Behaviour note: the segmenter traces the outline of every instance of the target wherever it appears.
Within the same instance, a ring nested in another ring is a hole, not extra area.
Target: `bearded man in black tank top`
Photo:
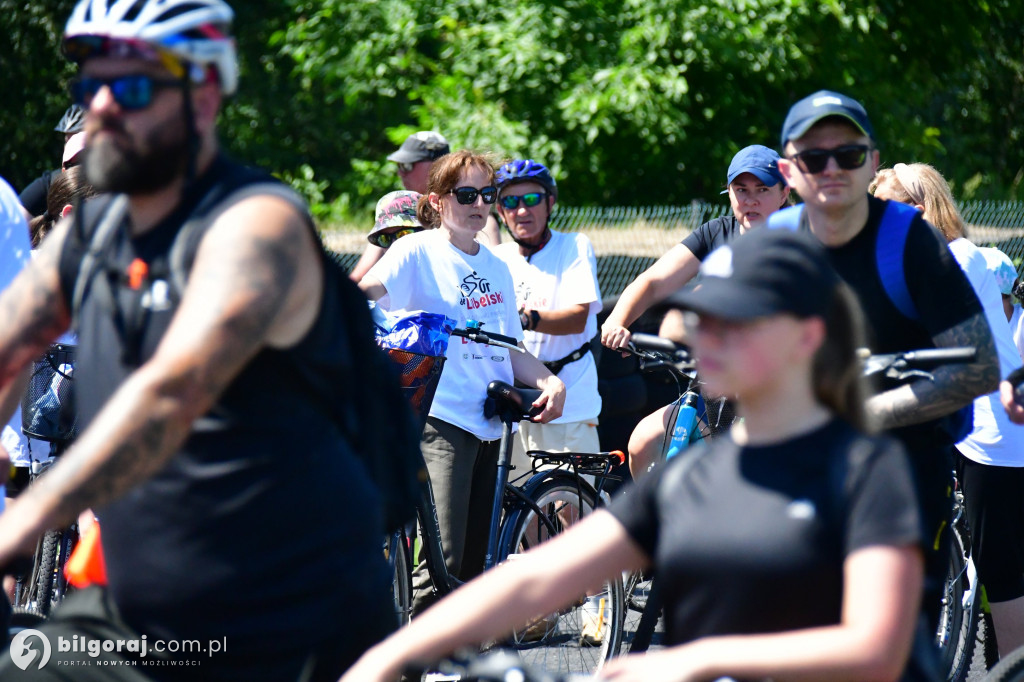
[[[82,508],[93,507],[100,518],[107,584],[74,593],[42,631],[52,641],[53,661],[35,675],[59,674],[76,659],[96,666],[96,658],[80,653],[91,640],[136,642],[136,651],[102,647],[103,679],[193,678],[255,680],[336,679],[352,660],[393,626],[389,575],[381,553],[383,505],[366,469],[323,398],[355,360],[347,355],[336,271],[328,267],[303,201],[264,173],[243,168],[218,152],[215,121],[223,97],[236,89],[234,43],[227,33],[233,11],[221,1],[109,3],[81,0],[68,23],[63,48],[81,69],[72,94],[88,109],[85,171],[96,188],[111,194],[81,207],[73,224],[60,224],[26,273],[1,297],[0,374],[8,380],[75,320],[80,342],[75,377],[82,435],[56,466],[0,518],[0,563],[32,549],[43,530],[72,522]],[[74,640],[83,645],[77,654],[60,645]],[[180,647],[183,640],[201,642],[201,651]],[[179,643],[157,651],[156,640]],[[179,232],[190,236],[179,251]]]

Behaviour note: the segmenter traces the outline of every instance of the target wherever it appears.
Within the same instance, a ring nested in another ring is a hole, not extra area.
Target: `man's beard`
[[[112,192],[133,195],[144,195],[153,193],[164,188],[184,173],[189,159],[188,136],[180,117],[174,117],[152,130],[147,138],[134,146],[125,145],[126,135],[116,122],[96,132],[109,131],[107,135],[91,141],[84,153],[83,165],[86,178],[99,192]]]

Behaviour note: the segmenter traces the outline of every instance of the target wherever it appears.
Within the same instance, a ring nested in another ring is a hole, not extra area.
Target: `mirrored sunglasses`
[[[866,161],[868,153],[871,149],[870,145],[857,144],[855,145],[846,145],[830,149],[809,149],[793,155],[789,158],[796,163],[800,170],[805,173],[816,174],[823,172],[827,166],[829,158],[835,158],[836,162],[840,169],[847,170],[852,170],[862,167]]]
[[[479,194],[485,204],[492,204],[496,201],[497,195],[497,188],[494,186],[490,186],[479,188],[470,187],[466,186],[453,189],[447,193],[454,194],[459,204],[468,205],[474,204]]]
[[[506,195],[501,197],[499,201],[502,207],[509,210],[513,210],[517,208],[521,202],[525,207],[530,208],[537,206],[547,195],[541,192],[533,192],[520,195]]]
[[[162,79],[142,74],[134,74],[108,79],[81,76],[71,81],[70,88],[73,102],[87,108],[99,90],[105,86],[109,87],[113,98],[120,108],[127,111],[138,110],[148,107],[159,90],[172,87],[183,87],[183,81],[175,79]]]
[[[392,232],[383,232],[373,235],[373,243],[377,246],[386,249],[399,239],[405,236],[421,231],[424,228],[416,227],[406,227]]]

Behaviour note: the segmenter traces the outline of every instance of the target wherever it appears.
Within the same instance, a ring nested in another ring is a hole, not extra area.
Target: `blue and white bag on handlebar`
[[[456,328],[456,321],[442,314],[431,313],[422,311],[400,316],[390,316],[375,306],[371,311],[376,325],[376,337],[378,345],[385,350],[400,350],[433,357],[445,357],[452,329]]]

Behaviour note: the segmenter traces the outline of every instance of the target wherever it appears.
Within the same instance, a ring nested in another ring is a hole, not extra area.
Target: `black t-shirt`
[[[934,346],[931,338],[983,311],[972,287],[951,253],[943,236],[919,215],[911,222],[904,249],[903,275],[919,316],[917,321],[905,317],[895,306],[884,289],[877,265],[875,250],[886,202],[869,196],[869,217],[864,229],[845,245],[826,249],[832,264],[839,274],[855,291],[867,318],[870,348],[873,352],[886,353]]]
[[[870,349],[877,354],[934,347],[933,337],[983,312],[981,305],[970,283],[953,257],[943,236],[919,215],[914,218],[907,234],[904,250],[903,275],[911,297],[918,312],[918,320],[907,318],[895,306],[885,290],[878,269],[875,250],[886,202],[869,196],[869,217],[864,229],[846,244],[827,249],[830,261],[840,276],[854,291],[866,316]],[[952,444],[940,422],[934,421],[894,431],[910,451],[933,451],[936,446],[945,447]],[[877,386],[884,390],[892,386]]]
[[[703,223],[680,242],[691,251],[698,260],[703,261],[709,253],[717,248],[734,240],[741,234],[741,226],[732,214]]]
[[[61,173],[61,169],[56,169],[45,172],[24,188],[19,195],[19,201],[33,217],[41,215],[47,211],[47,198],[49,187],[53,179]]]
[[[195,422],[187,440],[161,471],[97,513],[101,521],[110,592],[124,620],[153,639],[228,639],[227,653],[203,661],[207,675],[220,666],[253,666],[248,679],[294,679],[310,650],[326,640],[371,643],[393,619],[388,572],[382,555],[383,511],[379,494],[331,415],[328,401],[344,386],[343,398],[358,399],[358,391],[347,383],[347,368],[359,360],[349,356],[336,282],[337,269],[325,269],[324,295],[318,316],[308,334],[292,349],[260,351],[233,380],[210,411]],[[75,380],[80,423],[87,425],[136,367],[123,353],[137,344],[140,364],[152,357],[178,307],[176,292],[168,286],[167,254],[179,229],[189,216],[206,215],[210,220],[238,199],[233,190],[273,179],[220,158],[198,180],[172,215],[140,237],[130,239],[125,225],[82,301]],[[70,298],[91,227],[108,201],[101,197],[83,206],[61,258],[62,290]],[[141,288],[151,299],[138,318],[131,312],[138,299],[123,274],[136,257],[150,264],[150,277]],[[116,306],[126,319],[138,320],[136,337],[118,330]],[[205,197],[225,195],[207,207]]]
[[[855,550],[874,545],[902,546],[921,543],[922,537],[909,464],[899,443],[889,438],[863,436],[843,421],[834,420],[809,433],[772,446],[740,447],[727,437],[711,442],[692,464],[682,455],[639,482],[635,488],[612,503],[610,511],[652,559],[656,578],[664,591],[667,641],[673,645],[712,635],[770,633],[839,623],[841,616],[844,559]]]

